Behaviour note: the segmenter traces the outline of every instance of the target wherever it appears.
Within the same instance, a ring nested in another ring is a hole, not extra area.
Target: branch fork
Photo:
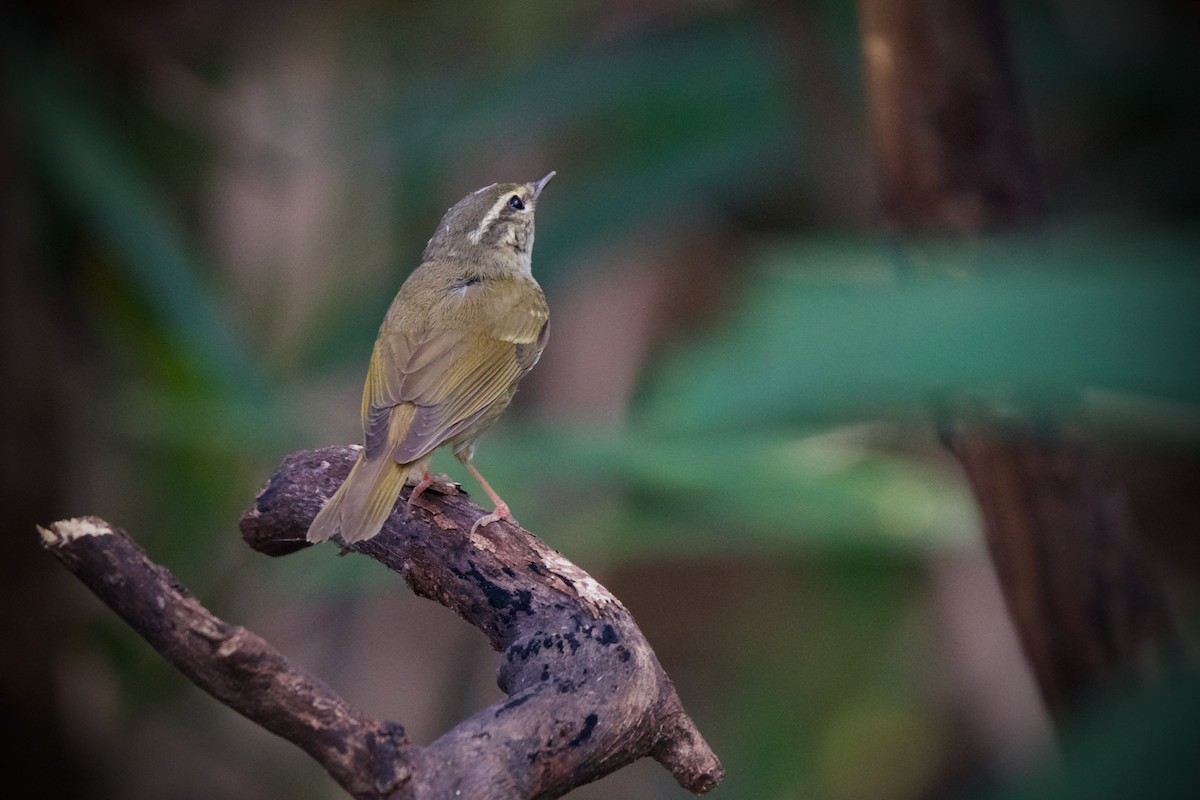
[[[251,631],[216,618],[122,531],[95,516],[61,521],[40,529],[44,545],[183,674],[222,703],[307,751],[355,798],[554,798],[647,755],[661,762],[683,787],[699,794],[711,790],[724,775],[721,765],[685,711],[673,686],[625,606],[594,579],[523,528],[497,523],[469,532],[481,510],[455,487],[438,496],[424,494],[408,513],[405,493],[379,536],[344,548],[372,557],[402,576],[416,594],[440,602],[480,629],[503,656],[497,682],[508,698],[471,716],[427,746],[410,743],[400,725],[368,717]],[[279,557],[309,546],[304,534],[316,513],[349,472],[356,450],[345,445],[295,453],[286,458],[241,518],[241,534],[253,550]]]

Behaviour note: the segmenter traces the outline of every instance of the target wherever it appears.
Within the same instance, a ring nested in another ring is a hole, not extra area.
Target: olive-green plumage
[[[419,479],[413,498],[429,484],[428,464],[433,449],[451,443],[455,456],[473,472],[496,504],[496,511],[479,519],[476,526],[500,519],[513,520],[511,512],[472,465],[477,438],[508,407],[520,378],[535,365],[549,337],[548,307],[530,268],[536,200],[554,173],[525,184],[494,184],[468,195],[447,211],[425,249],[420,265],[403,284],[383,320],[372,354],[362,400],[363,447],[347,479],[312,522],[307,539],[321,542],[340,532],[345,543],[360,541],[378,534],[408,478]]]

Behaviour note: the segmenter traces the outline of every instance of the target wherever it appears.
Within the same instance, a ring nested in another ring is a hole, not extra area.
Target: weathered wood
[[[399,725],[372,720],[345,702],[328,686],[293,663],[252,632],[219,619],[201,605],[169,570],[151,561],[147,554],[123,531],[94,516],[57,522],[41,530],[44,546],[179,671],[210,695],[268,730],[298,745],[324,766],[333,778],[356,798],[385,797],[411,775],[409,764],[416,752]]]
[[[525,530],[499,523],[468,533],[482,510],[454,487],[422,495],[410,517],[405,508],[408,489],[379,536],[348,548],[376,559],[403,576],[416,593],[443,604],[480,629],[503,655],[498,682],[508,698],[471,716],[428,746],[411,745],[397,724],[370,719],[248,631],[216,619],[122,533],[95,518],[59,522],[42,532],[46,546],[191,680],[225,704],[305,749],[350,793],[359,798],[554,798],[647,755],[659,761],[691,792],[706,793],[722,778],[722,767],[682,707],[673,686],[626,608],[594,579]],[[304,536],[311,519],[348,473],[356,451],[350,446],[300,452],[287,457],[241,520],[242,536],[256,551],[281,556],[309,546]]]

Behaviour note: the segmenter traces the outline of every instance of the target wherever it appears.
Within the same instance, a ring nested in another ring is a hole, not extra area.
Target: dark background
[[[326,547],[271,562],[240,543],[235,520],[281,457],[290,450],[358,440],[358,396],[377,323],[445,208],[478,186],[559,172],[540,202],[534,269],[552,304],[554,336],[504,421],[482,440],[477,462],[525,525],[601,580],[630,607],[729,774],[715,798],[953,798],[1036,782],[1053,749],[1049,725],[1003,610],[966,483],[938,440],[931,408],[946,391],[972,391],[1000,403],[1015,396],[1084,430],[1112,456],[1185,631],[1197,623],[1198,279],[1200,188],[1200,22],[1192,2],[1011,2],[1007,16],[1050,204],[1045,230],[898,249],[881,223],[854,4],[670,0],[600,3],[276,2],[44,3],[3,11],[0,246],[2,257],[4,527],[2,672],[8,782],[27,797],[340,797],[318,765],[195,690],[38,548],[34,524],[93,512],[126,529],[218,614],[256,630],[370,712],[399,721],[422,743],[496,697],[494,656],[477,633],[364,559],[336,559]],[[1135,742],[1180,741],[1153,705],[1105,695],[1070,728],[1067,766],[1091,775]],[[646,761],[575,793],[580,797],[685,797],[664,770]],[[955,280],[955,264],[998,266],[984,278]],[[474,485],[445,453],[434,466]]]

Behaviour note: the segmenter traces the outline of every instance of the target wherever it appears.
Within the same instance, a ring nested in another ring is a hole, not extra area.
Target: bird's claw
[[[506,503],[502,502],[498,504],[493,512],[484,515],[477,519],[470,529],[469,534],[473,535],[478,528],[486,526],[494,522],[502,520],[517,526],[518,524]]]

